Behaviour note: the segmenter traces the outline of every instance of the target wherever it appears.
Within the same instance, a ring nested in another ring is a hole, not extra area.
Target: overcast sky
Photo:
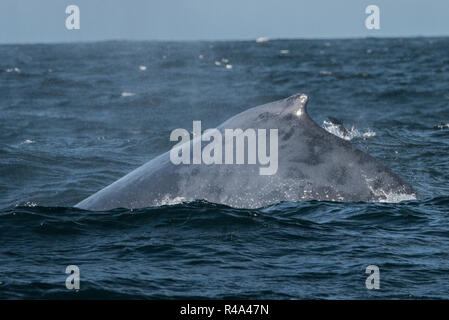
[[[0,0],[0,43],[91,41],[117,39],[144,40],[208,40],[253,39],[263,36],[271,38],[337,38],[379,36],[449,36],[449,0],[307,0],[161,0]],[[365,8],[372,3],[380,8],[380,30],[368,30],[365,26]],[[81,29],[68,31],[65,26],[66,17],[65,8],[73,4],[80,8]]]

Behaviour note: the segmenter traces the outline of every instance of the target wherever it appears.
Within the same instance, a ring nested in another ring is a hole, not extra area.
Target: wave
[[[323,217],[329,214],[337,220],[343,218],[361,214],[361,208],[367,208],[370,213],[374,210],[384,215],[386,209],[401,213],[409,214],[410,211],[420,210],[424,213],[427,207],[449,205],[449,196],[442,196],[420,200],[402,198],[398,195],[391,195],[390,201],[374,202],[338,202],[324,201],[282,202],[258,209],[239,209],[219,204],[212,203],[202,200],[178,203],[138,209],[130,209],[120,208],[107,211],[91,211],[70,207],[44,207],[32,202],[19,206],[0,211],[0,220],[11,219],[36,221],[41,220],[50,223],[62,222],[79,224],[91,221],[133,221],[141,219],[146,220],[150,218],[166,218],[170,221],[177,218],[188,217],[190,221],[196,217],[202,220],[218,220],[230,222],[243,219],[265,219],[274,220],[278,219],[284,221],[286,217],[297,222],[306,217],[316,216],[319,212]],[[392,198],[399,198],[400,202],[392,201]],[[336,211],[341,211],[340,215],[336,215]]]

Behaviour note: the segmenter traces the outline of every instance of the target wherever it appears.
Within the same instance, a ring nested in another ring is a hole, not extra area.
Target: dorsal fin
[[[308,95],[301,93],[299,93],[286,98],[287,106],[288,107],[284,110],[290,113],[294,114],[299,117],[302,117],[303,115],[307,115],[307,103],[309,99]]]

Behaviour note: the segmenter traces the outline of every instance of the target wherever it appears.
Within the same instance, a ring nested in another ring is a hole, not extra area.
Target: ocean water
[[[367,39],[348,40],[295,40],[220,42],[135,42],[117,41],[90,43],[13,45],[0,45],[0,299],[75,298],[163,298],[368,299],[449,298],[449,38]],[[204,128],[212,128],[247,108],[286,97],[299,92],[310,95],[309,113],[316,122],[337,135],[327,116],[341,119],[349,130],[348,140],[381,161],[415,187],[420,197],[415,200],[390,199],[387,203],[356,203],[324,202],[280,203],[254,210],[238,209],[201,201],[135,210],[117,209],[106,212],[90,212],[72,208],[76,203],[170,148],[169,133],[176,128],[191,128],[193,120],[202,120]],[[65,285],[67,265],[78,265],[81,278],[79,291],[68,290]],[[380,270],[380,290],[368,290],[365,285],[367,265],[377,265]]]

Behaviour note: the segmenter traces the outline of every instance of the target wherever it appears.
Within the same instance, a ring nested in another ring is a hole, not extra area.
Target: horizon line
[[[380,36],[367,35],[365,36],[354,36],[332,37],[276,37],[272,38],[263,36],[255,38],[245,38],[237,39],[239,38],[219,39],[167,39],[148,39],[116,38],[93,40],[71,40],[41,41],[5,42],[0,41],[0,45],[37,45],[41,44],[45,45],[60,44],[73,44],[86,43],[109,42],[186,42],[184,43],[193,42],[256,42],[256,39],[263,38],[268,38],[267,42],[274,41],[308,40],[351,40],[374,39],[403,39],[426,38],[449,38],[449,35],[408,35],[404,36],[402,35]]]

